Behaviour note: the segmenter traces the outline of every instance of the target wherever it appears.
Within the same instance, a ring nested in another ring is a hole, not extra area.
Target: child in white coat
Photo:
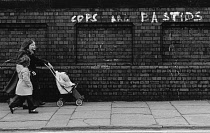
[[[32,96],[33,88],[32,83],[30,79],[30,72],[28,68],[28,67],[30,64],[30,59],[27,55],[23,55],[18,61],[16,66],[16,70],[18,74],[18,78],[19,78],[16,88],[15,94],[17,95],[17,99],[16,97],[15,101],[11,102],[9,106],[11,113],[15,112],[14,111],[14,108],[23,103],[25,100],[26,98],[28,105],[29,113],[37,113],[39,112],[35,110],[36,107],[34,105]]]

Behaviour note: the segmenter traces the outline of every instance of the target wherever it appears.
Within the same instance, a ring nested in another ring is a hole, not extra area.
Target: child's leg
[[[18,105],[23,103],[25,98],[21,96],[17,96],[14,101],[11,102],[9,106],[11,112],[13,115],[13,113],[15,109],[14,107],[17,107]]]
[[[24,102],[24,97],[16,95],[13,99],[14,100],[10,102],[12,103],[9,104],[10,109],[11,108],[17,107]]]
[[[37,107],[34,106],[33,99],[32,95],[30,95],[26,97],[28,105],[29,113],[37,113],[39,112],[34,109]]]
[[[37,107],[34,106],[33,98],[32,95],[28,95],[30,96],[26,96],[27,101],[28,105],[28,107],[29,111],[33,110]]]

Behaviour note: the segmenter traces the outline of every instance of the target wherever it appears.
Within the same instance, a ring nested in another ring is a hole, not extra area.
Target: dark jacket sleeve
[[[47,61],[47,60],[39,58],[33,55],[31,57],[31,61],[37,65],[42,66],[46,66],[44,64],[50,63]]]

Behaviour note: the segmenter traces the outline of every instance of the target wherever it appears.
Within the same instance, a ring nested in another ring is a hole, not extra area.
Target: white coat
[[[18,78],[19,78],[16,88],[16,95],[23,96],[32,95],[33,88],[32,83],[30,79],[30,72],[28,68],[24,67],[21,65],[17,64],[16,66],[16,70],[18,74]]]

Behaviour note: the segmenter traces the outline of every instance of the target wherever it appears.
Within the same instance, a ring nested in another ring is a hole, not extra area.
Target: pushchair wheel
[[[62,100],[63,99],[60,99],[57,101],[57,105],[58,107],[62,107],[64,103]]]
[[[79,99],[76,100],[76,105],[79,106],[81,106],[83,104],[83,100]]]

